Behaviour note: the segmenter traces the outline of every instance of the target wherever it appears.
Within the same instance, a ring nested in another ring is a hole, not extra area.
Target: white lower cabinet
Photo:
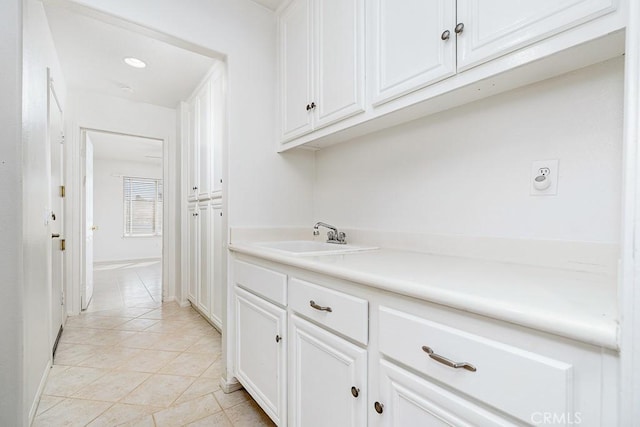
[[[367,426],[367,350],[351,343],[295,315],[291,315],[289,321],[290,334],[289,361],[289,424],[295,426],[315,427],[336,426]]]
[[[188,212],[188,271],[187,298],[199,312],[219,328],[222,328],[222,317],[224,276],[223,272],[224,264],[224,239],[222,223],[222,209],[219,201],[189,203]]]
[[[384,360],[380,360],[377,373],[379,384],[379,390],[377,394],[380,400],[375,402],[371,405],[371,421],[370,425],[384,427],[400,426],[405,427],[421,427],[454,426],[466,427],[479,426],[512,426],[513,424],[473,404],[469,401],[397,366]]]
[[[617,356],[615,352],[563,339],[532,330],[378,290],[327,277],[312,281],[298,269],[237,259],[234,263],[235,317],[235,375],[276,424],[305,427],[344,426],[404,427],[461,426],[517,426],[542,424],[551,419],[554,425],[616,425]]]
[[[236,359],[236,375],[239,380],[256,401],[275,423],[281,426],[286,425],[286,344],[285,340],[286,322],[286,311],[279,307],[265,300],[242,289],[235,287]]]

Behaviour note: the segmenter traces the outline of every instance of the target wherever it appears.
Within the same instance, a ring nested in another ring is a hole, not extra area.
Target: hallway
[[[182,308],[172,302],[163,304],[159,301],[160,265],[134,265],[129,262],[102,266],[96,273],[94,300],[88,312],[68,319],[36,415],[34,426],[233,426],[267,426],[274,425],[244,390],[225,395],[219,388],[221,335],[192,308]]]

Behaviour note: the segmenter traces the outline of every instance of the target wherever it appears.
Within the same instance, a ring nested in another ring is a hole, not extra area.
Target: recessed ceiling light
[[[126,64],[135,68],[144,68],[148,65],[145,62],[137,58],[133,57],[128,57],[123,59]]]

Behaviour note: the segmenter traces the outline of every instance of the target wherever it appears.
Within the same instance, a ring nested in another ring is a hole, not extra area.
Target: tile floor
[[[153,268],[159,271],[159,265],[129,265],[96,271],[95,292],[90,310],[67,321],[45,389],[37,410],[34,426],[244,426],[273,426],[271,421],[244,390],[225,395],[219,388],[221,339],[219,333],[191,308],[181,308],[175,303],[161,303],[157,300],[160,291],[154,289]]]

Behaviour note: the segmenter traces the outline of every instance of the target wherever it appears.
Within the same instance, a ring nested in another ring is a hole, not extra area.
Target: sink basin
[[[260,242],[254,244],[257,246],[285,253],[289,255],[300,256],[309,256],[326,255],[339,254],[362,251],[377,249],[376,247],[359,246],[347,244],[343,245],[323,242],[298,240],[300,241],[282,241]]]

